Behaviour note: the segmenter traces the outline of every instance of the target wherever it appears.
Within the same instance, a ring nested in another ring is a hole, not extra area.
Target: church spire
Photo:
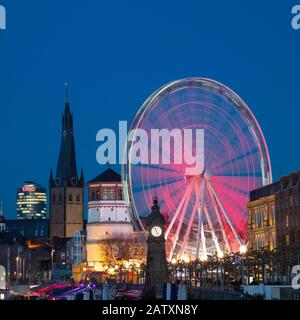
[[[66,99],[64,112],[62,116],[62,133],[60,150],[56,172],[56,176],[55,177],[57,186],[59,184],[64,186],[75,185],[78,183],[78,179],[76,161],[76,157],[74,137],[73,130],[73,116],[70,110],[68,84],[65,82]]]
[[[71,113],[70,110],[70,105],[69,90],[69,85],[66,81],[65,83],[65,93],[66,97],[65,108],[65,115],[69,114],[68,115]]]

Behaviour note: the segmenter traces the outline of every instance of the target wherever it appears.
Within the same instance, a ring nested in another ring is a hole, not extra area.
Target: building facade
[[[19,232],[24,238],[29,240],[39,238],[48,238],[49,236],[49,219],[37,219],[31,220],[25,219],[17,220],[14,219],[10,220],[6,220],[5,227],[6,225],[6,231],[11,232],[15,230]]]
[[[280,191],[276,195],[276,207],[277,229],[277,234],[278,248],[284,248],[287,246],[300,246],[300,171],[298,171],[280,179]]]
[[[23,186],[17,189],[17,200],[16,202],[17,208],[16,212],[18,220],[23,219],[47,219],[47,189],[36,183],[31,181],[28,181],[23,184]]]
[[[120,246],[124,243],[132,238],[133,230],[130,213],[125,201],[123,200],[122,191],[121,176],[113,170],[109,168],[92,180],[88,182],[88,212],[87,235],[87,260],[91,265],[96,264],[101,268],[111,257],[108,256],[110,251],[115,251],[116,245]]]
[[[250,193],[250,201],[248,205],[249,239],[249,246],[253,249],[267,249],[271,250],[278,249],[283,249],[289,246],[300,246],[300,170],[287,176],[283,177],[279,181],[259,189],[255,190]]]
[[[6,223],[5,218],[3,213],[2,202],[0,202],[0,232],[3,231],[7,230],[6,229]]]
[[[70,110],[69,98],[67,93],[67,98],[64,112],[62,116],[62,133],[60,151],[55,176],[53,176],[52,169],[50,174],[49,183],[50,211],[50,237],[71,238],[75,232],[83,230],[84,216],[84,180],[82,169],[80,179],[77,173],[76,158],[73,123],[73,116]]]
[[[276,225],[276,217],[275,194],[279,188],[279,184],[275,183],[253,191],[250,194],[250,201],[248,205],[248,221],[249,239],[249,243],[251,248],[256,250],[266,248],[270,250],[274,250],[277,246]]]
[[[82,230],[84,231],[76,231],[73,237],[67,243],[67,249],[69,260],[69,262],[73,265],[78,265],[82,263],[86,262],[86,230]]]

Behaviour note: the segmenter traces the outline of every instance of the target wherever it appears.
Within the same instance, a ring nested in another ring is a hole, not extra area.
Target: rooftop
[[[114,182],[121,182],[121,175],[112,169],[110,167],[103,172],[87,183],[89,184],[93,183]]]

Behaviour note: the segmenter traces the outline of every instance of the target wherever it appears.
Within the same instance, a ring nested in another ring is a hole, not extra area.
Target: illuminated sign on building
[[[23,192],[35,192],[36,190],[37,189],[33,186],[24,186],[22,189]]]

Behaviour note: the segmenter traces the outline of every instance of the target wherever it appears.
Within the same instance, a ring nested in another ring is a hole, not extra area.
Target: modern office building
[[[47,219],[47,193],[46,188],[36,183],[31,181],[27,181],[21,187],[17,189],[17,203],[16,201],[17,209],[16,211],[18,220],[23,219]]]

